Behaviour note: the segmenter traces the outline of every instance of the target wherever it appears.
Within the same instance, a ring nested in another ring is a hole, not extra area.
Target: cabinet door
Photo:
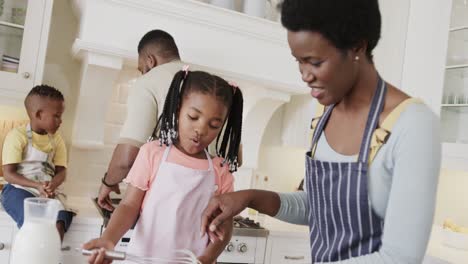
[[[2,8],[0,5],[0,90],[2,97],[13,98],[22,98],[26,93],[35,84],[41,82],[47,44],[48,31],[50,23],[50,16],[52,5],[52,0],[4,0]]]
[[[13,239],[14,228],[11,226],[0,226],[0,263],[8,263]]]
[[[67,249],[63,251],[63,259],[62,264],[79,264],[87,262],[87,258],[80,253],[76,248],[80,248],[82,244],[92,239],[100,237],[100,226],[87,226],[81,225],[73,226],[73,223],[69,231],[65,234],[63,243],[63,247],[66,247]]]
[[[268,239],[268,243],[272,243],[268,247],[271,256],[267,256],[268,263],[273,264],[301,264],[312,263],[310,250],[309,243],[308,239],[291,238],[269,237]]]

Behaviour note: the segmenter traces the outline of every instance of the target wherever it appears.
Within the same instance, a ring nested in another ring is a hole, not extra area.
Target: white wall
[[[304,167],[306,147],[298,147],[293,144],[284,143],[284,136],[294,137],[301,133],[294,129],[294,133],[285,133],[285,124],[290,124],[288,127],[297,127],[290,123],[291,121],[296,122],[305,123],[309,118],[301,121],[297,120],[289,120],[291,113],[287,114],[288,110],[295,109],[294,105],[302,105],[299,103],[304,101],[301,98],[309,95],[302,95],[300,96],[293,96],[290,102],[279,108],[271,118],[263,136],[260,150],[258,167],[254,173],[253,186],[255,188],[285,192],[294,191],[298,186],[300,182],[304,177],[305,167]],[[305,127],[303,134],[307,134],[308,129]],[[295,140],[288,140],[285,142],[293,142]],[[312,116],[313,112],[309,114]],[[299,140],[302,142],[305,140]]]
[[[445,219],[449,218],[460,225],[468,227],[468,197],[467,193],[468,179],[468,172],[464,171],[442,170],[439,180],[435,218],[435,224],[442,224]]]

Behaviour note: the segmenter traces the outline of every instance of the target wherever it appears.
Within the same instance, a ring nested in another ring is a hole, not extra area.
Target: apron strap
[[[28,142],[31,146],[32,144],[32,131],[30,123],[28,123],[26,127],[26,133],[28,140]]]
[[[387,87],[385,83],[379,75],[378,78],[378,85],[372,100],[371,106],[368,117],[363,137],[361,143],[360,154],[359,152],[358,162],[367,163],[369,157],[370,147],[372,135],[377,127],[379,122],[380,113],[382,112],[385,100],[386,91]]]
[[[163,162],[166,162],[170,151],[170,149],[172,146],[172,144],[169,144],[169,146],[167,146],[163,154],[163,156],[161,160],[161,164]]]
[[[206,155],[206,156],[209,163],[209,170],[212,171],[213,171],[213,164],[212,159],[208,151],[206,149],[204,150]]]
[[[335,105],[334,104],[325,108],[325,112],[324,113],[320,118],[318,122],[317,126],[314,130],[311,144],[310,153],[311,158],[313,158],[314,157],[318,141],[328,120]]]
[[[28,123],[26,127],[26,132],[28,140],[29,145],[32,147],[33,147],[32,137],[33,137],[32,131],[30,123]],[[56,144],[54,139],[49,133],[48,135],[49,141],[52,147],[52,152],[49,154],[55,155],[56,148]]]
[[[172,144],[168,145],[170,146],[167,146],[164,152],[163,156],[161,160],[161,164],[163,162],[166,162],[171,148],[172,146]],[[206,149],[204,150],[207,157],[207,159],[209,163],[209,170],[212,171],[213,171],[213,163],[211,157]]]

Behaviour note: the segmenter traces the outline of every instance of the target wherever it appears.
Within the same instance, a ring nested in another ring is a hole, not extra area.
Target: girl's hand
[[[201,234],[209,233],[210,239],[213,234],[220,240],[224,239],[222,230],[218,230],[218,227],[223,224],[226,220],[230,220],[244,210],[248,206],[250,199],[246,192],[232,192],[213,197],[210,201],[207,207],[204,211],[202,215]]]
[[[108,240],[101,238],[97,238],[99,239],[94,239],[84,244],[83,244],[82,248],[85,249],[90,250],[97,249],[88,259],[88,263],[93,264],[107,264],[112,263],[112,260],[106,259],[105,258],[105,250],[114,250],[115,246],[115,244],[109,240]]]

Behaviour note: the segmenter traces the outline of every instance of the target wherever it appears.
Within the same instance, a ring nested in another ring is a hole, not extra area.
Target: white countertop
[[[423,263],[443,263],[445,262],[438,262],[438,258],[446,262],[445,263],[464,264],[468,264],[468,250],[462,250],[449,247],[442,243],[442,226],[434,226],[432,232],[427,251],[427,255],[437,258],[437,259],[429,260]],[[70,207],[77,210],[77,214],[73,220],[73,224],[96,225],[102,225],[103,220],[90,197],[68,197],[67,201]],[[308,238],[309,232],[309,228],[306,226],[291,224],[284,222],[268,216],[259,216],[254,220],[260,222],[262,226],[269,230],[270,236],[276,236],[296,238]],[[6,213],[0,205],[0,221],[3,222],[7,221],[14,224],[11,218]]]
[[[443,231],[441,226],[434,225],[432,231],[431,238],[428,245],[427,254],[428,255],[438,258],[442,260],[447,261],[447,263],[462,264],[468,264],[468,250],[457,249],[447,246],[443,244],[442,231]],[[427,262],[428,264],[434,262]],[[437,261],[433,263],[438,263]]]
[[[68,197],[67,200],[68,205],[75,210],[77,210],[77,215],[73,219],[72,225],[77,224],[102,225],[103,221],[102,217],[92,202],[91,198],[85,197]],[[0,221],[4,222],[7,221],[13,223],[13,221],[8,214],[4,210],[0,205]]]
[[[77,210],[77,214],[74,218],[72,224],[94,224],[103,225],[103,219],[92,201],[92,198],[84,197],[67,197],[67,205],[73,209]]]

